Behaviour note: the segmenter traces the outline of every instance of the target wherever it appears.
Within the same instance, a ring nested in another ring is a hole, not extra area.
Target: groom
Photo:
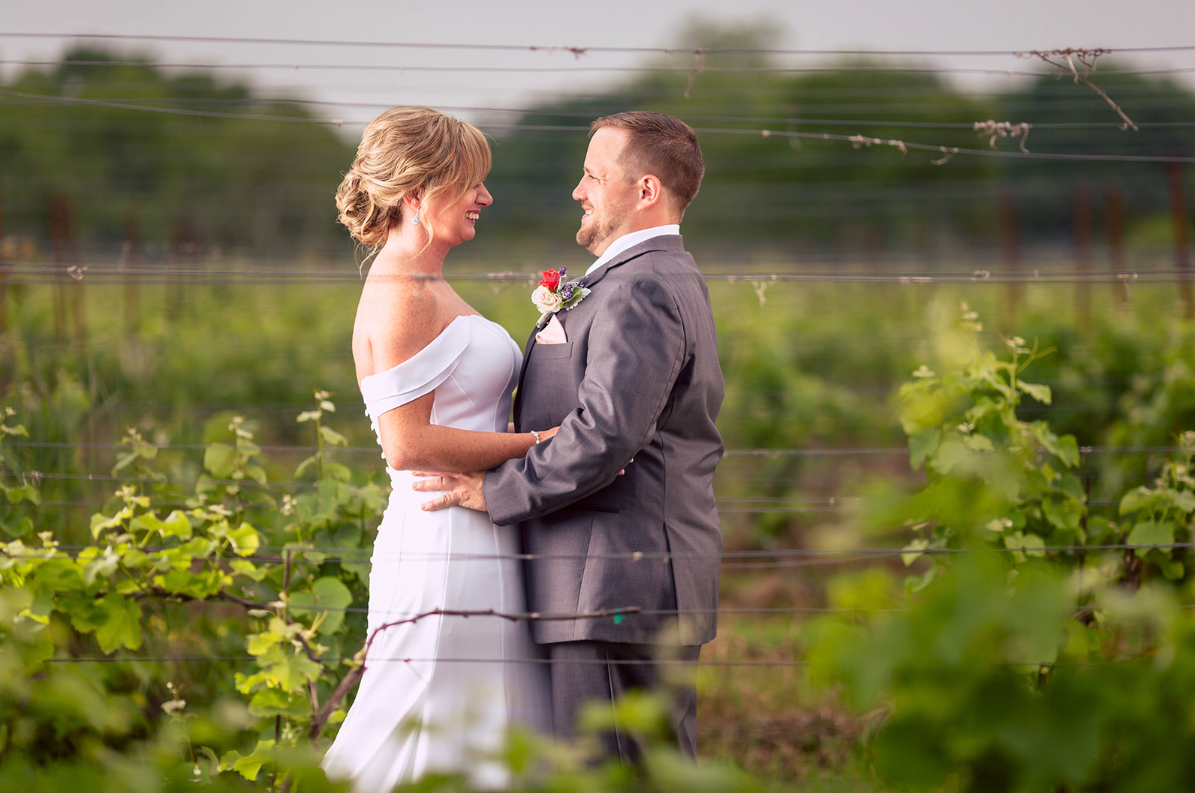
[[[570,310],[559,312],[529,341],[513,409],[516,431],[560,427],[551,441],[534,446],[527,455],[483,474],[447,475],[415,486],[424,491],[451,489],[427,508],[459,505],[487,511],[496,525],[519,524],[523,534],[529,611],[559,616],[638,606],[633,615],[532,622],[533,636],[549,655],[556,736],[572,738],[581,706],[590,701],[611,701],[631,690],[661,688],[678,666],[689,681],[673,688],[670,726],[683,753],[696,757],[696,696],[692,678],[701,645],[715,637],[721,538],[711,481],[724,449],[715,422],[724,391],[708,289],[692,257],[684,249],[678,225],[700,185],[705,168],[695,133],[682,121],[660,113],[624,112],[594,120],[582,179],[572,194],[584,211],[576,241],[598,257],[587,273],[588,294]],[[638,760],[642,748],[635,737],[617,731],[608,736],[608,752],[629,764]]]

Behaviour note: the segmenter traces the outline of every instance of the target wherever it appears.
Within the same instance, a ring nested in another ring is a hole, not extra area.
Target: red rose
[[[556,290],[560,281],[560,273],[556,270],[548,270],[542,272],[542,278],[539,284],[545,287],[550,291]]]

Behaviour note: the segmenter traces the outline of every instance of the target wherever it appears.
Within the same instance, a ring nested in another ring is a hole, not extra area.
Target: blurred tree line
[[[729,28],[696,22],[682,36],[678,54],[644,63],[655,68],[599,93],[568,97],[512,115],[478,119],[494,125],[495,166],[488,183],[497,200],[469,257],[526,261],[571,251],[580,212],[570,196],[583,162],[589,120],[625,109],[653,109],[680,116],[698,130],[708,166],[703,189],[687,215],[685,231],[692,247],[721,254],[808,258],[826,256],[882,260],[885,253],[914,253],[927,262],[956,251],[1024,244],[1070,244],[1077,235],[1112,225],[1131,242],[1168,244],[1174,187],[1190,184],[1187,167],[1157,162],[1071,161],[948,154],[951,148],[1015,151],[1023,142],[1032,153],[1192,156],[1195,152],[1195,95],[1165,77],[1104,73],[1112,64],[1102,60],[1092,77],[1141,128],[1126,131],[1114,110],[1089,87],[1039,62],[1041,75],[997,96],[970,96],[927,65],[904,61],[853,60],[786,72],[775,58],[757,51],[777,45],[777,32],[764,21]],[[346,255],[350,242],[335,222],[334,191],[355,147],[298,102],[257,99],[248,88],[199,73],[171,76],[151,63],[90,49],[74,49],[51,71],[28,69],[0,94],[0,198],[6,232],[46,241],[55,223],[76,223],[78,243],[89,252],[113,249],[128,240],[175,250],[218,250],[259,256]],[[990,120],[1034,125],[1027,138],[996,139],[994,150],[973,125]],[[901,150],[888,140],[941,146],[941,151]],[[820,139],[822,134],[880,139],[880,144]],[[139,104],[215,115],[130,110]],[[694,48],[756,51],[709,54],[697,62]]]
[[[1090,88],[1038,61],[1024,63],[1042,73],[1005,94],[975,97],[960,90],[928,65],[910,61],[845,60],[805,70],[779,71],[776,59],[757,53],[707,54],[699,68],[687,50],[765,50],[779,46],[777,30],[760,21],[735,28],[695,23],[685,32],[676,58],[660,57],[650,66],[694,66],[692,71],[648,71],[601,96],[556,102],[531,109],[517,122],[524,128],[498,140],[490,187],[500,199],[493,210],[505,226],[533,227],[568,240],[580,214],[568,195],[580,175],[590,119],[629,108],[657,110],[681,117],[697,130],[708,167],[702,190],[686,215],[685,232],[689,246],[729,253],[882,257],[883,252],[915,252],[932,261],[936,253],[1002,245],[1011,225],[1023,244],[1068,244],[1074,239],[1076,206],[1094,202],[1094,223],[1104,224],[1108,196],[1125,228],[1160,224],[1168,235],[1171,181],[1165,163],[1023,159],[946,153],[952,148],[1015,152],[1023,139],[997,139],[994,150],[974,124],[990,120],[1034,125],[1026,142],[1029,153],[1195,156],[1195,94],[1169,80],[1144,75],[1092,73],[1092,77],[1141,128],[1127,131],[1115,111]],[[942,152],[900,151],[887,140],[945,147]],[[818,139],[823,134],[885,140],[871,144]],[[1131,65],[1100,60],[1100,70],[1129,71]],[[1168,245],[1170,237],[1154,235],[1143,241]],[[1187,166],[1180,166],[1183,184],[1190,185]],[[579,126],[577,132],[561,133],[559,126]]]
[[[0,96],[0,189],[6,232],[44,241],[59,234],[75,238],[85,251],[117,251],[126,240],[184,255],[219,250],[262,254],[344,248],[344,231],[336,226],[333,199],[340,171],[349,165],[355,147],[340,139],[328,125],[319,121],[300,104],[259,99],[244,85],[221,82],[205,72],[170,75],[148,61],[89,48],[73,49],[55,69],[27,69]]]

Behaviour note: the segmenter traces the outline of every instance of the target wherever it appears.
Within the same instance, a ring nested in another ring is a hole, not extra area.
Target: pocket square
[[[554,314],[543,329],[536,334],[536,340],[537,344],[562,344],[567,342],[566,334],[562,325]]]

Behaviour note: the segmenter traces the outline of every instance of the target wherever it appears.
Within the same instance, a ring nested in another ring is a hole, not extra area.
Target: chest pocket
[[[564,359],[571,358],[572,354],[573,342],[566,342],[557,344],[547,344],[537,343],[532,352],[532,356],[534,360],[557,359]]]

